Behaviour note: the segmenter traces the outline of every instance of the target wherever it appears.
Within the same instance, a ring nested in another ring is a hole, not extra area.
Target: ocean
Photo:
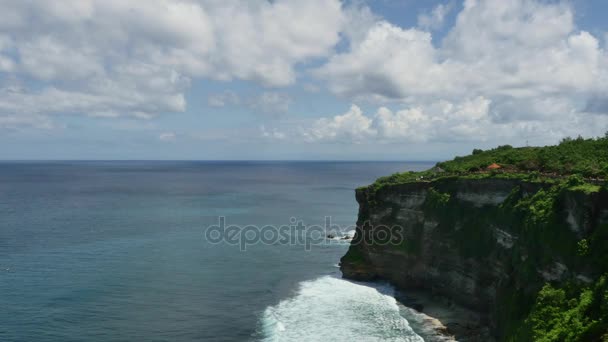
[[[366,284],[341,280],[337,264],[348,248],[348,241],[322,239],[291,241],[242,236],[238,242],[219,241],[209,234],[209,227],[219,224],[221,216],[226,224],[241,227],[288,226],[295,222],[323,226],[328,219],[343,232],[353,231],[358,209],[354,194],[355,187],[372,183],[376,178],[400,171],[429,169],[433,163],[390,162],[165,162],[84,161],[80,162],[0,162],[0,341],[385,341],[422,341],[423,337],[393,297],[390,286],[383,284]]]

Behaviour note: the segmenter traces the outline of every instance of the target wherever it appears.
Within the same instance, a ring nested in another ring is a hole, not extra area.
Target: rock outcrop
[[[509,324],[525,315],[540,288],[546,283],[584,282],[599,277],[599,267],[580,258],[581,241],[590,241],[600,229],[608,229],[608,192],[604,189],[590,193],[566,189],[553,190],[554,184],[529,182],[519,179],[445,177],[429,182],[423,181],[358,189],[355,195],[360,206],[356,234],[347,254],[341,259],[341,269],[344,277],[359,280],[381,279],[389,281],[401,290],[422,290],[441,296],[480,313],[493,334],[500,339],[510,329]]]

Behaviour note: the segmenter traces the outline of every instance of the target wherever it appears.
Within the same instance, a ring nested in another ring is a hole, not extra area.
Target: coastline
[[[402,315],[407,319],[410,324],[426,341],[433,342],[458,341],[463,342],[490,342],[494,341],[489,329],[483,322],[483,317],[478,313],[471,310],[455,304],[446,298],[437,296],[421,291],[410,291],[404,292],[396,290],[395,298],[400,305]]]

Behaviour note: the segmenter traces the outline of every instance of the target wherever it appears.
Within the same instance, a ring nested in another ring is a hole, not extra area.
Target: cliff
[[[356,234],[348,253],[340,260],[343,277],[359,280],[385,279],[401,290],[423,290],[443,297],[481,313],[497,340],[527,341],[532,340],[559,341],[608,341],[608,283],[603,275],[608,272],[608,190],[604,181],[585,179],[580,176],[554,177],[504,172],[473,173],[454,175],[437,169],[424,173],[409,173],[381,181],[371,186],[357,189],[356,197],[360,206]]]

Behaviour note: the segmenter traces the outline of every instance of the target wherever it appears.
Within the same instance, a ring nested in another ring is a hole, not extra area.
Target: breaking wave
[[[296,295],[273,306],[268,307],[263,313],[260,324],[261,341],[379,341],[420,342],[425,341],[414,332],[405,318],[400,315],[400,310],[396,301],[392,296],[392,289],[387,286],[371,287],[340,279],[329,276],[325,276],[315,280],[302,282]]]

